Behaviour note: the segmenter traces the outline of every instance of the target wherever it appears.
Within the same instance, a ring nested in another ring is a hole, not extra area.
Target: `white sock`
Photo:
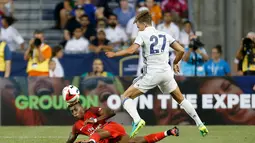
[[[125,98],[123,102],[123,106],[125,110],[126,110],[133,119],[134,123],[138,123],[141,119],[141,117],[140,117],[136,108],[136,106],[131,98]]]
[[[192,118],[193,118],[193,119],[196,123],[197,126],[201,125],[202,124],[203,124],[194,108],[190,102],[188,100],[184,99],[180,104],[180,106],[182,106],[188,115]]]

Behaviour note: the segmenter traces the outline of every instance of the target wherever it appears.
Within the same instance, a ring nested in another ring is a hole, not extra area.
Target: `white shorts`
[[[149,90],[154,88],[154,87],[158,86],[162,93],[164,94],[168,94],[174,91],[178,86],[174,78],[174,75],[171,73],[173,72],[165,71],[163,72],[155,72],[149,73],[149,72],[145,74],[141,75],[135,79],[133,81],[133,86],[138,89],[143,93],[145,93]]]

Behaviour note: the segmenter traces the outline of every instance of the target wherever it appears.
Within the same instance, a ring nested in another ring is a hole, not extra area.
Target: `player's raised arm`
[[[139,45],[135,43],[133,44],[128,48],[117,52],[106,52],[106,56],[110,58],[121,56],[130,55],[136,52],[140,46],[141,45]]]
[[[74,134],[71,132],[67,141],[65,142],[68,143],[74,143],[74,142],[76,139],[78,135],[76,134]]]

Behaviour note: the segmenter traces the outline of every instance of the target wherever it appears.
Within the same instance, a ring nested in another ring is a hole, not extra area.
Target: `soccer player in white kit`
[[[124,109],[130,114],[134,121],[132,125],[133,126],[132,131],[130,135],[132,137],[136,135],[141,128],[145,126],[145,121],[140,117],[138,113],[135,105],[133,101],[134,98],[145,93],[149,90],[157,86],[164,93],[168,94],[170,93],[177,102],[188,114],[195,121],[202,136],[209,134],[207,129],[200,119],[191,103],[184,98],[174,78],[174,71],[178,74],[179,70],[178,62],[181,60],[184,53],[184,48],[171,36],[165,32],[159,31],[151,26],[152,19],[149,11],[145,10],[139,13],[134,21],[139,29],[138,35],[135,40],[133,44],[128,48],[117,52],[106,52],[106,55],[110,58],[118,56],[122,56],[132,54],[137,51],[140,46],[143,48],[144,64],[143,73],[134,80],[132,85],[126,90],[122,96],[122,101]],[[169,51],[171,47],[176,51],[176,57],[173,64],[173,72],[170,65],[168,64],[169,58]]]

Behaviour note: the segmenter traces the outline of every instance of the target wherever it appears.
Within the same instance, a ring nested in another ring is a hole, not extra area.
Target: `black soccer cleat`
[[[170,136],[179,136],[179,129],[176,127],[173,128],[167,131],[167,135]]]

